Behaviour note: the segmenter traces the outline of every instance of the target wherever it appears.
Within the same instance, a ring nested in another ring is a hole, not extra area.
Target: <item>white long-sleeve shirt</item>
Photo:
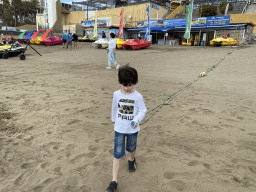
[[[135,133],[141,130],[140,129],[139,123],[142,121],[146,114],[147,110],[143,100],[143,96],[138,92],[135,89],[135,92],[131,94],[127,95],[122,93],[121,90],[119,90],[114,92],[112,104],[112,111],[111,115],[112,117],[112,121],[115,122],[114,130],[117,132],[122,133]],[[131,121],[136,121],[138,125],[134,130],[131,126]]]
[[[111,39],[109,42],[109,47],[107,48],[112,49],[116,48],[116,40],[115,39]]]

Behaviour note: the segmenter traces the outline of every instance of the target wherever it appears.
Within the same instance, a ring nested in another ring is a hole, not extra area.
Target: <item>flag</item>
[[[229,7],[229,3],[228,2],[226,6],[225,15],[226,15]]]
[[[191,24],[192,19],[193,5],[193,0],[192,0],[186,9],[186,30],[184,36],[185,40],[186,39],[190,38],[190,34]]]
[[[96,8],[95,19],[94,28],[94,32],[93,37],[96,38],[97,36],[97,10]]]
[[[120,16],[120,20],[119,33],[119,38],[121,39],[123,35],[123,7],[121,10]]]
[[[150,4],[146,10],[148,13],[148,24],[146,32],[145,37],[147,40],[148,41],[150,41]]]

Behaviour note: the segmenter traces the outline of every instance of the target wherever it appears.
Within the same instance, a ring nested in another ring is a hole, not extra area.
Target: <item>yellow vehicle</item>
[[[237,40],[232,39],[234,38],[229,37],[229,35],[230,34],[226,33],[222,36],[224,37],[212,39],[210,42],[210,45],[217,46],[221,46],[221,45],[225,46],[236,45],[240,42]]]
[[[44,40],[42,38],[42,36],[40,36],[36,38],[38,39],[36,41],[35,39],[35,44],[36,44],[40,45],[40,41]]]
[[[234,39],[230,37],[226,39],[224,38],[217,38],[210,41],[210,45],[216,46],[220,46],[222,45],[225,46],[236,45],[240,42],[238,40],[234,40]]]
[[[125,41],[122,40],[124,39],[114,39],[116,40],[116,44],[118,49],[123,49],[123,46],[122,46]],[[130,39],[126,40],[126,41],[130,41],[128,40]]]

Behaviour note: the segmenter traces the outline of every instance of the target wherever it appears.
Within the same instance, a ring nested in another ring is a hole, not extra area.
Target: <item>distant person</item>
[[[116,40],[113,38],[115,38],[115,34],[114,33],[110,33],[111,40],[109,41],[108,54],[108,67],[105,69],[111,69],[111,66],[113,62],[116,67],[116,69],[117,69],[121,66],[117,64],[116,59]]]
[[[1,40],[4,45],[6,44],[6,39],[4,35],[5,34],[1,34]]]
[[[13,41],[12,42],[12,38],[11,35],[8,35],[7,38],[8,44],[11,45]]]
[[[102,38],[106,38],[106,35],[104,31],[102,31]]]
[[[62,40],[63,48],[64,48],[67,40],[67,36],[65,32],[63,32],[62,36]]]
[[[76,33],[73,33],[72,39],[74,42],[74,49],[77,48],[78,37]]]
[[[69,44],[70,46],[70,51],[72,47],[72,35],[70,32],[67,36],[67,44],[66,49],[67,51]]]

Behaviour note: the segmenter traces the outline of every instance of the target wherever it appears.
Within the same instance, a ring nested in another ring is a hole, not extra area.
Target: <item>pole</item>
[[[88,4],[89,2],[87,0],[87,22],[88,20]]]
[[[198,46],[201,46],[199,45],[200,43],[201,35],[201,31],[200,29],[199,36],[199,41]]]
[[[157,30],[156,32],[156,44],[157,42]],[[158,10],[157,12],[157,22],[158,20]]]

